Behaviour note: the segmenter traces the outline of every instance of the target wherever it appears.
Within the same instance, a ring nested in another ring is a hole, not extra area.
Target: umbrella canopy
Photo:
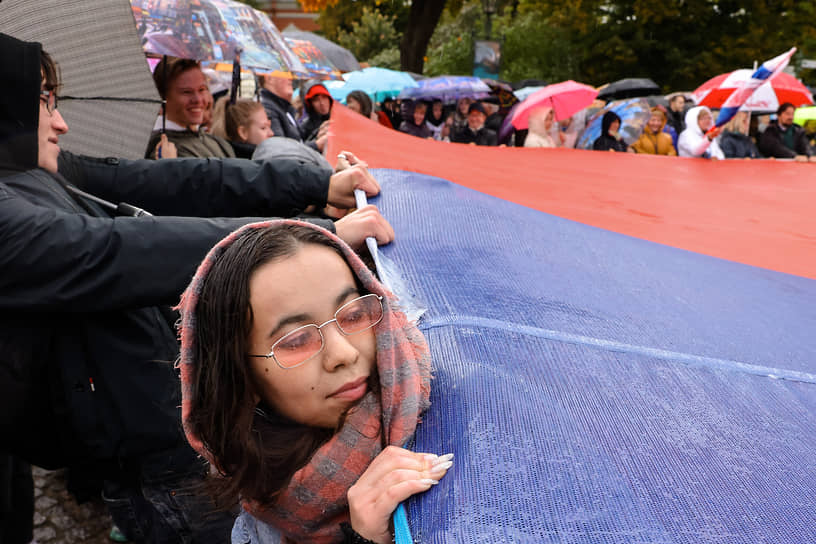
[[[661,89],[655,82],[650,79],[644,78],[626,78],[609,84],[602,88],[598,94],[597,98],[608,101],[659,94]]]
[[[408,73],[375,67],[370,67],[359,71],[350,72],[343,75],[346,81],[342,87],[329,86],[328,89],[333,98],[342,101],[352,90],[361,90],[371,96],[374,102],[381,102],[387,98],[399,95],[402,90],[408,87],[416,87],[417,83]]]
[[[795,111],[794,118],[794,122],[800,125],[804,125],[808,121],[812,120],[816,120],[816,107],[806,107],[804,108],[799,108]]]
[[[342,72],[348,72],[360,70],[361,66],[353,54],[347,49],[319,35],[310,32],[298,30],[296,27],[290,26],[285,29],[283,33],[285,37],[309,41],[326,56],[333,65]]]
[[[342,80],[342,76],[340,72],[323,53],[310,41],[286,37],[285,40],[290,49],[296,54],[303,65],[308,72],[310,77],[320,79]]]
[[[608,111],[614,111],[621,119],[621,125],[619,132],[626,143],[632,145],[640,136],[651,115],[651,106],[645,98],[635,98],[630,99],[612,102],[597,112],[587,121],[587,125],[576,142],[575,147],[579,149],[592,149],[593,142],[601,135],[603,115]]]
[[[797,106],[814,104],[813,97],[809,90],[794,77],[786,73],[782,72],[758,87],[741,108],[745,111],[775,111],[781,103],[789,102]],[[753,70],[741,69],[729,73],[721,74],[705,82],[692,93],[697,104],[715,108],[719,108],[739,85],[751,77]]]
[[[471,76],[439,76],[416,81],[417,85],[403,89],[399,94],[399,99],[439,99],[445,102],[451,102],[465,97],[478,98],[485,97],[491,92],[491,88],[479,78]]]
[[[533,93],[515,109],[512,120],[513,126],[517,129],[527,129],[530,113],[535,109],[543,106],[552,107],[556,120],[565,120],[577,112],[589,106],[598,95],[598,91],[590,86],[569,80],[548,86]]]
[[[523,101],[531,95],[536,92],[546,87],[547,86],[530,86],[526,87],[520,88],[514,91],[515,96],[520,100]]]
[[[240,62],[246,68],[266,73],[294,74],[305,77],[309,74],[296,55],[290,48],[267,15],[245,4],[231,0],[165,0],[161,2],[150,0],[130,0],[138,31],[146,52],[207,61],[233,61],[240,53]]]
[[[69,132],[60,138],[60,147],[75,153],[104,157],[109,156],[135,159],[143,156],[161,103],[143,53],[127,0],[5,0],[0,3],[0,30],[19,39],[41,42],[59,65],[64,86],[60,91],[59,110],[69,126]]]

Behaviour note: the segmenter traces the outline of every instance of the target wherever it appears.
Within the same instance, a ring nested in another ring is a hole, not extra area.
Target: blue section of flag
[[[816,464],[816,281],[710,257],[572,222],[479,193],[437,178],[393,170],[374,170],[383,192],[374,202],[398,232],[396,242],[380,249],[399,267],[408,287],[429,309],[418,323],[429,343],[435,368],[430,407],[416,433],[415,451],[455,453],[454,465],[436,487],[407,501],[413,539],[424,544],[502,542],[535,543],[585,543],[816,542],[812,469]]]

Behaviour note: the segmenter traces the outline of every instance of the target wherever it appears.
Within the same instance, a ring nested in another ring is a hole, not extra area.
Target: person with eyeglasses
[[[178,377],[171,364],[180,353],[170,305],[177,301],[197,266],[212,245],[238,227],[313,204],[332,202],[346,208],[354,206],[354,186],[374,195],[380,188],[361,165],[333,175],[332,170],[285,160],[267,162],[238,159],[181,159],[164,161],[84,158],[59,149],[61,137],[68,131],[57,96],[60,85],[56,64],[40,45],[0,34],[0,81],[4,82],[0,104],[0,279],[0,452],[49,469],[68,467],[73,481],[85,485],[87,493],[100,493],[94,482],[101,481],[103,497],[118,527],[134,542],[227,542],[233,515],[208,516],[213,506],[188,492],[203,479],[207,469],[182,436]],[[337,221],[315,220],[359,248],[370,235],[387,244],[395,233],[373,205]]]
[[[181,339],[182,419],[189,443],[213,465],[209,488],[217,504],[230,505],[240,500],[244,510],[233,529],[233,542],[393,542],[389,518],[400,502],[437,484],[453,464],[451,455],[410,451],[403,448],[415,432],[420,415],[429,406],[431,364],[428,346],[419,330],[405,318],[392,295],[343,241],[317,226],[287,219],[244,226],[214,246],[199,268],[181,301]]]

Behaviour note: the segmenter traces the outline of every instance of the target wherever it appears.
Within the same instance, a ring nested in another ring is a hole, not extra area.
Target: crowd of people
[[[260,143],[271,137],[286,137],[319,152],[324,150],[334,101],[328,89],[318,81],[310,80],[301,85],[296,98],[293,80],[283,77],[259,76],[259,101],[266,113],[266,121],[257,105],[254,119],[247,111],[254,102],[250,99],[231,100],[225,96],[219,99],[211,116],[206,113],[214,100],[207,90],[207,79],[196,62],[173,59],[167,69],[160,64],[154,73],[157,86],[167,102],[165,132],[156,130],[147,151],[147,157],[251,157]],[[600,134],[590,145],[593,150],[719,159],[768,157],[816,162],[815,129],[810,132],[793,123],[795,105],[783,103],[773,116],[752,116],[747,112],[740,112],[727,125],[712,130],[717,113],[705,106],[688,107],[685,95],[676,92],[668,101],[668,107],[657,105],[652,107],[637,139],[628,143],[622,136],[622,120],[612,109],[602,114]],[[347,94],[346,103],[351,109],[385,126],[413,136],[441,141],[486,146],[506,146],[560,148],[574,147],[593,114],[602,108],[601,104],[582,110],[565,119],[557,119],[553,108],[542,106],[531,110],[527,129],[519,130],[502,128],[511,109],[486,101],[463,97],[449,104],[439,100],[387,100],[375,105],[364,91],[357,90]],[[156,146],[165,135],[176,149],[160,154]],[[192,100],[201,107],[189,107]],[[266,144],[267,148],[283,144]]]
[[[375,196],[380,188],[361,160],[346,151],[334,166],[324,157],[334,99],[320,81],[306,81],[296,94],[292,79],[262,75],[257,100],[213,95],[198,61],[164,58],[153,74],[165,106],[141,160],[78,156],[59,148],[59,138],[69,130],[58,109],[59,77],[55,63],[41,46],[0,34],[0,73],[5,84],[0,116],[0,238],[5,249],[0,261],[2,435],[0,477],[8,503],[0,503],[4,542],[30,542],[33,495],[29,464],[70,468],[70,485],[78,496],[101,493],[122,536],[133,542],[214,542],[301,541],[392,542],[390,515],[402,500],[433,487],[452,465],[451,456],[403,450],[428,402],[431,370],[427,344],[356,253],[370,236],[385,245],[394,239],[394,230],[373,205],[355,210],[355,189]],[[680,96],[666,108],[655,107],[640,139],[628,146],[620,136],[621,118],[605,112],[595,150],[719,158],[815,158],[804,131],[792,123],[794,107],[785,104],[758,137],[750,132],[750,116],[739,113],[720,135],[710,132],[714,114],[702,105],[686,110]],[[365,92],[353,91],[345,98],[349,108],[372,121],[417,137],[482,146],[572,147],[586,123],[588,111],[561,120],[546,106],[530,113],[529,129],[499,140],[505,110],[489,102],[463,98],[454,103],[387,100],[376,106]]]

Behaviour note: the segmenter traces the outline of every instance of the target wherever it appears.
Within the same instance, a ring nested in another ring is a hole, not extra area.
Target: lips
[[[333,392],[327,397],[341,400],[354,401],[358,400],[364,396],[368,388],[368,376],[363,376],[355,380],[348,382]]]

